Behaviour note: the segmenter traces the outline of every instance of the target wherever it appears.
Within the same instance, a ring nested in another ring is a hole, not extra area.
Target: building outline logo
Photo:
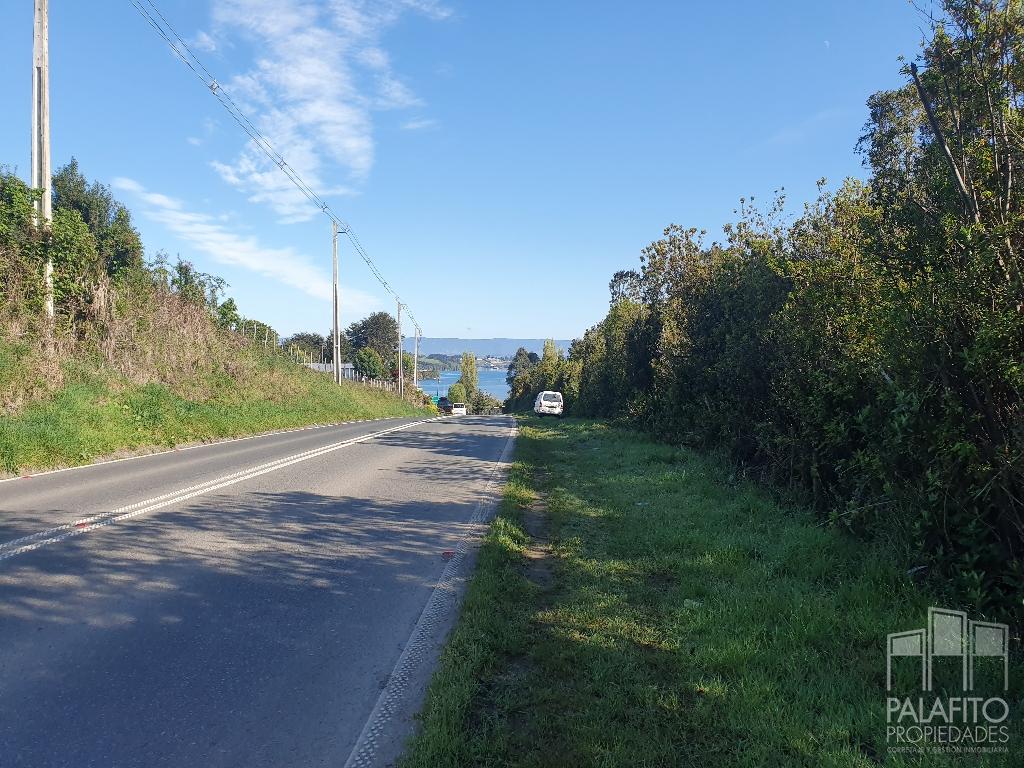
[[[975,658],[1001,657],[1003,664],[1003,691],[1008,690],[1009,674],[1009,626],[1005,624],[968,619],[966,612],[929,606],[925,628],[887,634],[886,649],[886,691],[892,691],[892,658],[921,657],[921,691],[933,691],[933,661],[937,657],[960,657],[962,665],[961,684],[964,691],[974,691]]]

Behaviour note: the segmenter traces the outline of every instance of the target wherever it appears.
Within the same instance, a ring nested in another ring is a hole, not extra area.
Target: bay
[[[498,370],[478,368],[478,385],[479,389],[491,395],[500,401],[504,401],[508,395],[509,389],[505,380],[507,371],[503,369]],[[460,379],[460,371],[455,371],[441,371],[440,376],[440,381],[426,380],[420,382],[421,389],[429,395],[446,395],[449,387]]]

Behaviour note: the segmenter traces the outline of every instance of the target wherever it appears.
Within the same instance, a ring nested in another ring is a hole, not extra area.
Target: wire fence
[[[334,368],[332,362],[327,361],[327,349],[326,344],[318,351],[295,344],[281,344],[279,335],[267,326],[250,321],[246,321],[230,329],[236,334],[240,336],[246,345],[257,350],[262,349],[265,354],[283,358],[321,373],[333,375]],[[339,373],[342,380],[393,393],[398,393],[398,383],[390,379],[378,379],[359,374],[352,363],[344,363],[339,364]]]

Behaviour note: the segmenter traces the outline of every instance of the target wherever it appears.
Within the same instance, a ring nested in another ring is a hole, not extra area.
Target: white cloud
[[[219,42],[236,34],[248,41],[258,56],[249,69],[224,83],[227,90],[298,174],[320,195],[348,194],[368,176],[374,160],[372,113],[377,110],[409,108],[423,103],[393,70],[389,54],[380,46],[384,31],[410,11],[438,20],[447,18],[452,12],[434,0],[213,0],[214,36]],[[270,205],[286,221],[309,220],[317,211],[269,159],[250,142],[234,160],[214,162],[214,167],[225,181],[248,194],[251,201]]]
[[[190,43],[191,47],[204,52],[211,52],[216,51],[218,47],[216,42],[209,34],[204,31],[199,31]]]
[[[256,237],[233,232],[223,223],[224,217],[187,210],[181,201],[147,189],[137,181],[127,178],[118,178],[113,181],[114,188],[132,194],[144,204],[143,212],[146,217],[164,226],[184,242],[222,264],[241,267],[302,291],[317,300],[331,301],[331,279],[329,273],[292,248],[273,248],[262,245]],[[341,291],[341,303],[345,317],[360,317],[380,307],[382,303],[377,297],[354,288],[346,288]]]
[[[435,119],[422,118],[407,121],[401,125],[402,130],[413,131],[417,131],[430,129],[436,127],[437,123]]]

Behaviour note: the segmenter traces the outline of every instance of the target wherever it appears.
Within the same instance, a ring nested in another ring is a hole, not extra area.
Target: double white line
[[[387,434],[427,423],[434,419],[427,419],[401,425],[303,452],[252,467],[189,487],[174,491],[126,506],[80,519],[6,542],[0,544],[0,562],[112,524],[133,518],[276,470]]]

